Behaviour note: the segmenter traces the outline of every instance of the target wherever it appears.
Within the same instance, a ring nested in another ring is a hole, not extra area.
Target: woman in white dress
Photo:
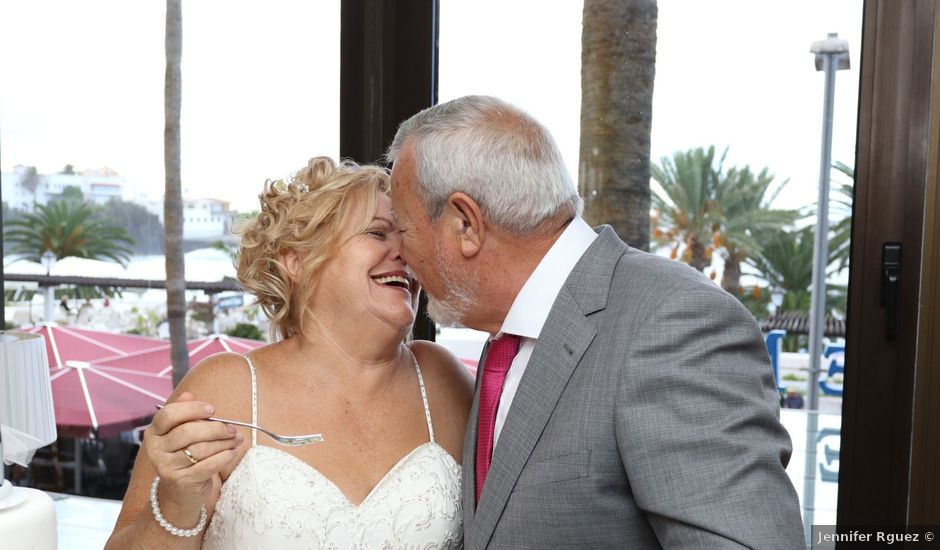
[[[221,354],[208,358],[191,370],[148,428],[117,523],[106,548],[449,548],[462,546],[460,458],[472,391],[471,377],[452,354],[436,344],[422,341],[405,342],[414,320],[419,287],[400,255],[400,238],[387,197],[388,178],[385,170],[320,157],[313,159],[287,183],[269,181],[260,197],[261,213],[244,227],[237,265],[240,285],[255,295],[281,339],[246,355]],[[324,442],[301,447],[282,447],[265,434],[205,420],[211,416],[254,423],[281,435],[323,433]]]

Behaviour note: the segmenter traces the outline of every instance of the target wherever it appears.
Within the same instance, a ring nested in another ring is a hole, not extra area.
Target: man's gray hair
[[[524,111],[498,98],[487,96],[465,96],[421,111],[401,124],[386,156],[389,162],[394,162],[407,142],[412,141],[416,173],[425,207],[431,219],[435,220],[442,214],[449,196],[457,191],[465,193],[478,203],[484,213],[496,224],[512,233],[523,234],[535,230],[542,222],[562,212],[571,217],[581,215],[583,202],[565,167],[560,151],[547,129]]]

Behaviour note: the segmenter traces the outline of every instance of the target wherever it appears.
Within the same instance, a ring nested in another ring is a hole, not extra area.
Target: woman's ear
[[[449,224],[453,227],[461,252],[465,258],[470,258],[476,255],[482,248],[486,233],[485,221],[481,210],[477,202],[467,195],[461,192],[452,194],[448,199],[446,209]]]
[[[297,250],[293,249],[289,249],[281,254],[281,263],[285,268],[292,282],[297,283],[303,267],[301,257]]]

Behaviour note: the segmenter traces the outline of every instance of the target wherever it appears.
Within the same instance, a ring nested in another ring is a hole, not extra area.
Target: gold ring
[[[195,458],[187,448],[182,449],[182,451],[186,457],[193,465],[198,464],[199,460]]]

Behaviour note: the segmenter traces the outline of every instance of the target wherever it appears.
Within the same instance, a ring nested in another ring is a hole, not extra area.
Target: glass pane
[[[581,20],[581,2],[557,2],[549,10],[540,0],[521,0],[510,2],[494,0],[449,0],[441,4],[439,50],[439,101],[443,102],[469,94],[493,95],[506,100],[524,109],[549,128],[559,147],[573,181],[577,181],[579,151],[581,86],[580,82]],[[487,335],[467,328],[440,328],[437,340],[458,355],[474,372]],[[539,13],[537,22],[532,13]]]
[[[0,15],[9,23],[0,37],[0,62],[8,79],[0,89],[0,146],[3,150],[4,200],[16,196],[12,170],[16,165],[35,166],[42,175],[54,174],[70,163],[76,171],[106,167],[119,174],[125,199],[159,198],[163,193],[164,2],[129,3],[117,1],[75,2],[42,0],[4,3]],[[219,0],[183,3],[182,112],[182,171],[184,194],[189,197],[210,197],[231,202],[231,208],[243,211],[255,209],[260,188],[266,178],[279,178],[302,166],[309,157],[320,154],[337,157],[339,148],[339,2],[269,2],[261,9],[235,6]]]
[[[440,15],[439,64],[439,101],[444,102],[464,95],[477,94],[497,96],[524,109],[550,129],[560,149],[573,180],[577,182],[580,126],[581,2],[556,2],[549,10],[539,0],[521,0],[509,2],[494,0],[449,0],[442,3]]]
[[[116,263],[64,258],[51,268],[56,275],[163,279],[163,253],[165,2],[38,0],[0,3],[4,32],[0,33],[0,63],[5,75],[0,91],[0,139],[4,227],[13,218],[41,204],[76,196],[104,207],[107,215],[119,214],[111,199],[120,199],[122,212],[134,207],[134,216],[118,218],[136,239],[127,268]],[[257,4],[202,0],[183,3],[181,151],[187,280],[216,281],[234,274],[231,256],[210,246],[214,241],[233,240],[228,231],[233,215],[258,209],[257,197],[266,179],[285,177],[315,155],[339,156],[340,0],[309,2],[278,0]],[[61,438],[57,447],[42,449],[28,470],[8,471],[14,482],[58,493],[78,492],[56,501],[59,545],[64,548],[103,547],[113,527],[120,503],[87,497],[122,498],[127,484],[126,468],[139,446],[139,433],[127,432],[118,437],[79,439]],[[165,293],[155,290],[125,289],[121,296],[79,298],[70,287],[57,293],[50,316],[64,324],[112,333],[158,335],[166,312]],[[200,309],[193,306],[190,338],[232,328],[237,323],[257,324],[240,293],[217,301],[218,326],[199,318],[211,310],[205,293],[192,292],[187,301],[200,301]],[[33,285],[7,282],[6,320],[18,326],[44,321],[44,293]],[[16,259],[6,251],[4,257],[5,273],[46,274],[40,263]],[[168,377],[164,361],[145,376]],[[69,450],[80,449],[84,465],[76,469]],[[82,394],[59,395],[53,385],[54,400],[83,399]],[[141,367],[139,363],[114,369],[113,374]],[[115,356],[115,348],[103,346],[105,357]],[[60,348],[64,363],[70,350]]]
[[[848,238],[856,130],[862,12],[862,3],[850,0],[824,3],[806,1],[768,4],[739,1],[715,3],[660,2],[651,160],[662,164],[679,152],[716,146],[716,160],[727,150],[720,176],[730,178],[731,169],[748,167],[754,175],[766,168],[773,181],[760,206],[764,209],[799,209],[799,218],[792,224],[761,232],[754,221],[746,234],[764,248],[741,263],[738,296],[763,326],[777,371],[782,406],[781,419],[793,442],[793,452],[787,470],[800,499],[807,534],[811,524],[836,524],[842,399],[841,388],[844,372],[844,322],[848,270],[839,268],[841,260],[830,258],[826,312],[836,330],[826,335],[821,350],[819,381],[811,381],[807,334],[813,254],[813,241],[820,176],[824,73],[816,70],[810,46],[833,32],[848,43],[851,69],[836,71],[831,159],[846,166],[830,171],[829,240]],[[728,290],[734,287],[723,280],[729,248],[718,246],[704,272]],[[786,335],[780,342],[771,330],[787,327]],[[818,394],[816,410],[809,411],[812,391]],[[671,252],[676,243],[666,243],[658,252]],[[759,212],[751,211],[743,214],[757,221]],[[769,200],[776,187],[784,185],[774,200]],[[654,180],[654,191],[664,189]]]
[[[847,237],[853,181],[863,2],[853,0],[762,3],[734,0],[725,2],[659,1],[651,155],[653,164],[690,149],[715,147],[715,161],[726,151],[722,172],[747,167],[755,178],[765,167],[772,183],[760,207],[775,210],[798,210],[797,219],[774,230],[787,235],[789,246],[802,245],[800,254],[789,253],[782,259],[796,271],[810,272],[820,171],[824,76],[815,67],[811,44],[835,33],[849,44],[850,68],[836,72],[831,160],[845,165],[831,172],[829,213],[830,241]],[[440,101],[472,93],[498,95],[529,111],[553,132],[573,177],[577,178],[580,96],[581,2],[562,3],[548,10],[539,2],[474,2],[453,0],[442,4],[440,32]],[[813,509],[812,524],[835,523],[843,366],[845,294],[848,273],[840,257],[834,255],[827,284],[833,326],[842,328],[825,337],[820,362],[822,387],[808,380],[808,338],[791,329],[778,352],[772,339],[783,408],[781,418],[795,446],[788,470],[805,511]],[[771,264],[759,269],[746,260],[741,267],[738,295],[770,335],[772,314],[790,312],[802,318],[802,331],[806,331],[811,279],[795,281],[791,273],[770,275]],[[722,246],[718,245],[703,271],[721,285],[725,267]],[[660,242],[653,252],[682,259],[682,244]],[[472,353],[449,329],[442,332],[442,340],[464,355]],[[819,391],[818,412],[806,413],[811,389]],[[812,492],[812,507],[803,501]],[[808,479],[803,475],[808,467],[814,474]],[[653,180],[653,191],[664,189]]]

